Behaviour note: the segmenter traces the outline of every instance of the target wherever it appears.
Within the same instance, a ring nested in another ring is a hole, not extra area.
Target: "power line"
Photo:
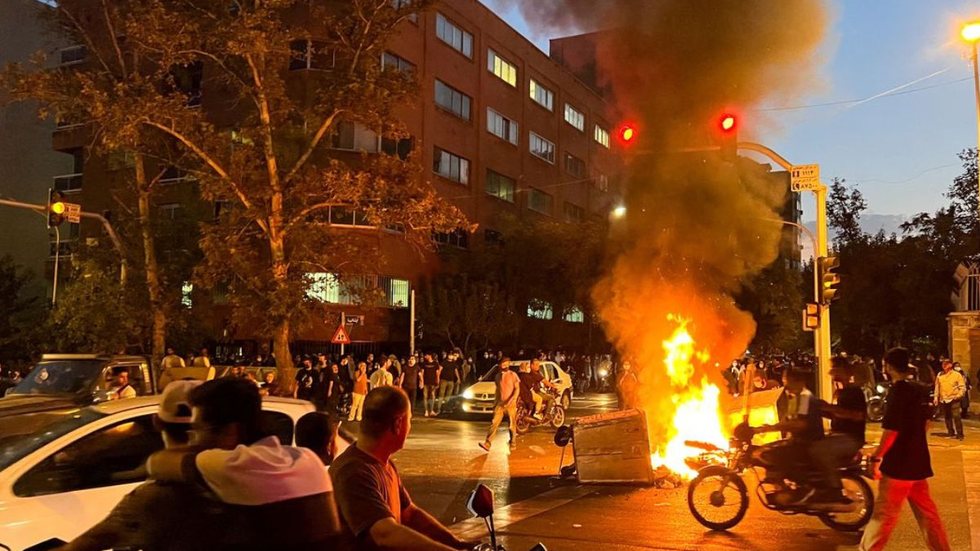
[[[753,111],[765,112],[784,111],[801,110],[824,107],[847,105],[854,105],[881,98],[910,94],[959,83],[974,79],[971,75],[960,79],[911,89],[903,89],[870,96],[863,98],[794,106],[774,107],[754,109]]]

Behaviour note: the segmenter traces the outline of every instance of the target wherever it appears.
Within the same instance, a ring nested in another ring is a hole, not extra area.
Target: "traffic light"
[[[63,193],[49,188],[47,207],[47,227],[50,228],[60,226],[64,220],[66,208]]]
[[[803,312],[803,331],[813,331],[819,328],[820,324],[820,316],[819,305],[815,303],[807,303]]]
[[[839,265],[839,257],[829,256],[827,257],[819,257],[817,260],[817,271],[820,288],[820,303],[824,305],[828,305],[837,298],[838,291],[837,286],[840,282],[840,275],[833,272]]]
[[[717,126],[719,137],[719,142],[721,153],[724,159],[731,161],[735,161],[737,154],[738,120],[736,115],[725,112],[717,120]]]
[[[617,132],[617,139],[622,147],[631,147],[637,138],[637,129],[635,124],[631,123],[624,123],[619,128]]]

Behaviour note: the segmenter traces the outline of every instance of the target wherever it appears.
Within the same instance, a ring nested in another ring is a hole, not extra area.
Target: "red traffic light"
[[[735,115],[729,114],[723,114],[719,120],[719,126],[723,132],[731,132],[736,130],[737,124],[737,120]]]

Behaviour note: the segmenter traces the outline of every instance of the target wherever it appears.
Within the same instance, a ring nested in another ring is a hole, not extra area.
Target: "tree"
[[[514,306],[514,302],[496,283],[472,280],[468,274],[443,274],[429,280],[419,292],[419,317],[430,334],[434,333],[449,346],[461,348],[468,357],[477,348],[486,348],[492,344],[498,344],[516,332],[517,326],[514,321],[521,312]]]
[[[860,240],[864,235],[860,222],[861,213],[867,209],[867,203],[860,191],[856,188],[849,188],[843,178],[834,178],[831,183],[827,206],[827,214],[830,228],[834,229],[836,235],[835,240],[836,244],[841,245],[854,243]]]
[[[31,273],[20,268],[8,254],[0,257],[0,295],[6,298],[0,302],[0,351],[0,359],[9,360],[25,360],[32,354],[32,343],[38,336],[35,330],[43,319],[45,314],[43,303],[39,297],[29,292],[28,285],[33,277]]]
[[[800,318],[803,305],[803,279],[799,270],[793,267],[782,257],[751,278],[746,284],[736,298],[740,307],[751,313],[757,324],[756,334],[751,345],[753,349],[778,350],[788,351],[797,349],[801,345],[802,335]],[[812,295],[812,277],[811,279],[810,292],[807,296]]]

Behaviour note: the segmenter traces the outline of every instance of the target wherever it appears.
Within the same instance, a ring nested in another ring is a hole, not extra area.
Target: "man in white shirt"
[[[112,385],[109,390],[110,395],[110,399],[122,399],[135,398],[137,395],[137,391],[129,382],[129,371],[124,367],[118,367],[113,369],[114,380]]]
[[[953,363],[947,360],[942,363],[942,372],[936,377],[934,397],[934,404],[943,410],[948,437],[964,440],[964,433],[960,404],[966,390],[965,380],[961,374],[953,369]]]
[[[489,453],[492,443],[492,439],[500,425],[505,414],[508,416],[510,444],[512,450],[516,445],[516,426],[517,408],[520,385],[520,380],[517,374],[510,369],[510,359],[505,356],[499,361],[499,372],[496,378],[496,402],[492,422],[484,442],[480,442],[479,446]]]

